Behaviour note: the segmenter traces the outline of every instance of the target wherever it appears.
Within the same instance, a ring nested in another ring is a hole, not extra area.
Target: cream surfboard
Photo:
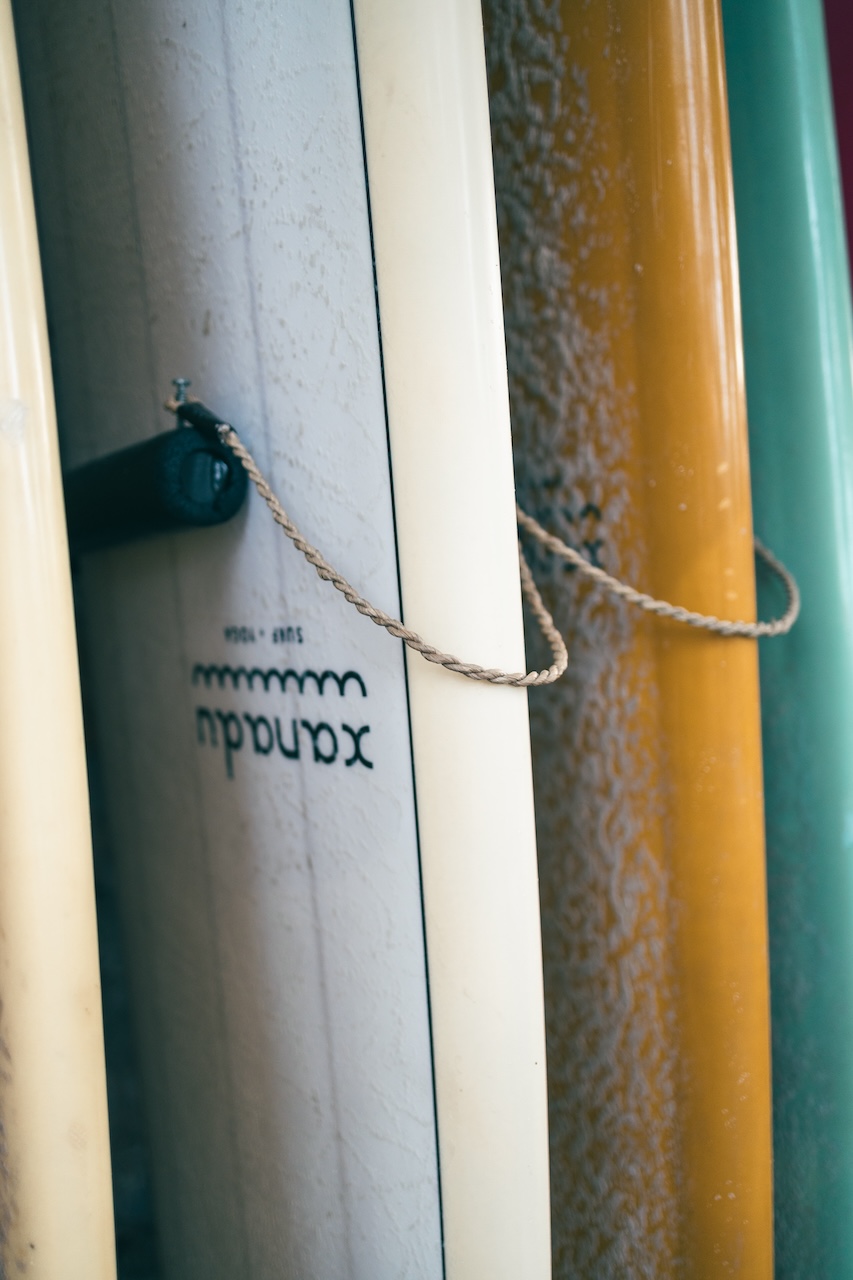
[[[151,1126],[153,1173],[167,1277],[259,1276],[537,1278],[550,1274],[547,1130],[540,938],[527,704],[524,692],[477,685],[413,658],[354,611],[299,559],[255,496],[233,524],[104,553],[85,566],[86,621],[115,851],[121,876]],[[194,392],[237,425],[306,532],[364,593],[445,648],[516,671],[524,665],[507,393],[482,28],[478,1],[305,0],[241,5],[90,0],[63,11],[44,0],[19,6],[59,401],[72,466],[171,426],[159,406],[175,373],[192,376]]]
[[[3,621],[0,643],[0,1140],[0,1275],[106,1280],[115,1275],[109,1147],[93,875],[76,645],[44,306],[12,16],[6,0],[0,5],[0,605]]]

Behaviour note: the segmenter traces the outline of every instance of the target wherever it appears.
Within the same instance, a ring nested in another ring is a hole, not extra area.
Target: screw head
[[[175,390],[175,403],[182,404],[186,403],[187,395],[187,390],[191,385],[191,380],[181,377],[177,377],[171,380]]]

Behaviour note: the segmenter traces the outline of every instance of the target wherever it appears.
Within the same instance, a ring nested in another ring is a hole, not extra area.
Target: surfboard
[[[853,1232],[849,1212],[853,1186],[853,960],[849,924],[853,902],[850,843],[853,666],[853,616],[849,593],[853,556],[853,390],[850,286],[821,4],[803,0],[781,8],[764,3],[741,6],[724,2],[724,14],[742,295],[753,492],[758,529],[797,574],[803,593],[802,618],[788,637],[762,645],[760,658],[766,800],[772,1008],[777,1263],[783,1275],[841,1277],[853,1268]]]
[[[771,1126],[766,919],[758,669],[755,642],[720,638],[638,616],[531,549],[571,655],[566,681],[531,696],[545,965],[555,1276],[770,1276],[772,1272]],[[519,502],[551,531],[633,585],[679,604],[730,618],[753,616],[755,587],[734,225],[720,17],[716,3],[523,4],[488,0],[485,10],[506,326]]]
[[[112,835],[121,883],[151,1127],[153,1177],[166,1276],[541,1277],[549,1274],[548,1165],[541,947],[526,693],[474,684],[413,657],[357,613],[298,557],[255,495],[231,524],[105,552],[84,565],[85,617]],[[301,0],[245,6],[89,0],[67,11],[35,2],[19,8],[59,403],[69,467],[170,427],[160,406],[176,374],[242,434],[302,529],[364,594],[442,647],[490,665],[524,669],[507,386],[481,15],[477,1]]]
[[[0,976],[0,1274],[76,1280],[110,1280],[115,1274],[109,1144],[92,857],[75,633],[45,316],[15,41],[10,6],[0,2],[0,602],[4,623],[0,637]]]

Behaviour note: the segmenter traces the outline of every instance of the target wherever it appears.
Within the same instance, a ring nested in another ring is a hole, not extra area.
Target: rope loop
[[[567,646],[544,602],[519,541],[519,560],[522,592],[552,652],[553,662],[546,670],[514,673],[466,662],[427,643],[419,634],[363,598],[301,533],[283,507],[232,425],[218,422],[215,429],[223,443],[233,451],[282,530],[324,581],[328,581],[362,614],[400,640],[426,660],[471,679],[499,685],[527,688],[555,683],[568,668]],[[787,634],[799,615],[801,601],[797,583],[785,566],[756,538],[755,552],[783,583],[788,601],[782,617],[766,622],[730,621],[683,608],[639,591],[597,567],[562,540],[546,531],[534,518],[516,506],[518,524],[551,553],[562,558],[614,596],[652,614],[726,637],[760,638]],[[170,400],[165,406],[180,417],[182,401]]]
[[[417,633],[361,596],[350,583],[329,564],[318,550],[305,539],[279,502],[256,463],[232,426],[220,423],[218,430],[220,438],[237,456],[280,527],[322,579],[329,582],[361,613],[399,639],[425,659],[471,679],[501,685],[529,688],[553,683],[563,675],[568,665],[568,652],[564,641],[542,599],[520,545],[519,552],[522,590],[545,638],[551,647],[553,662],[546,670],[514,673],[466,662],[429,644]]]
[[[535,519],[516,506],[518,523],[552,553],[564,559],[611,594],[649,613],[727,637],[763,638],[783,635],[790,631],[799,616],[801,601],[798,585],[789,570],[755,537],[754,542],[755,552],[782,582],[786,592],[787,602],[785,611],[779,618],[765,622],[731,621],[689,610],[639,591],[592,564],[562,540],[546,531]]]

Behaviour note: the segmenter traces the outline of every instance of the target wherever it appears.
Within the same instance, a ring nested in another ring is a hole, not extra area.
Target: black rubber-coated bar
[[[116,545],[127,541],[189,527],[211,526],[230,520],[242,506],[247,490],[247,474],[230,449],[219,440],[215,430],[218,419],[194,401],[191,416],[199,418],[198,426],[184,425],[66,473],[64,480],[66,511],[72,552],[81,552]],[[188,421],[190,405],[182,405],[180,417]]]

